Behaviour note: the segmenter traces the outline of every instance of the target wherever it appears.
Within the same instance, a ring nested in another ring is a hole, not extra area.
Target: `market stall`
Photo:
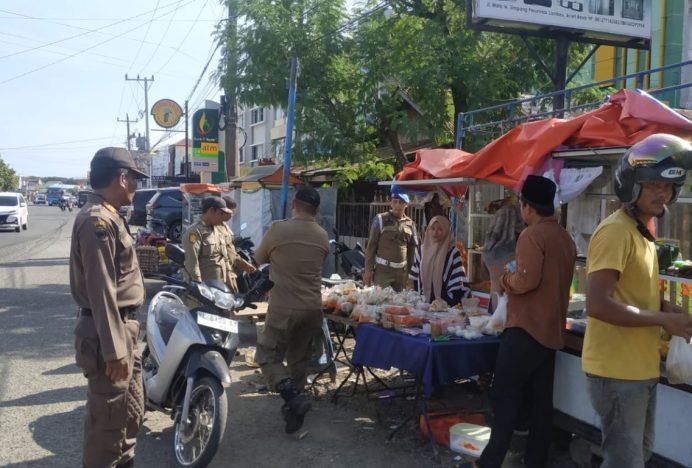
[[[585,256],[591,234],[600,221],[621,206],[613,191],[611,167],[630,145],[654,133],[664,132],[692,138],[692,122],[644,93],[623,90],[610,97],[610,102],[596,110],[571,119],[549,119],[520,125],[474,154],[456,150],[431,150],[419,152],[415,161],[398,174],[395,183],[405,188],[468,186],[465,217],[468,231],[469,265],[472,288],[480,289],[482,268],[476,266],[483,254],[482,237],[494,218],[489,209],[494,199],[503,199],[506,191],[511,192],[518,189],[528,174],[537,174],[552,178],[558,186],[557,203],[562,204],[560,220],[573,237],[581,255],[575,270],[572,294],[565,333],[566,348],[557,354],[554,394],[555,424],[596,444],[600,442],[599,422],[586,393],[585,377],[581,367],[581,348],[585,327]],[[688,184],[669,214],[656,226],[661,248],[659,258],[666,269],[660,273],[661,297],[689,308],[690,262],[681,261],[692,257],[689,227],[692,216],[692,193]],[[692,407],[692,386],[671,385],[666,378],[664,369],[657,396],[655,458],[671,466],[692,466],[692,445],[688,442],[692,424],[688,409]],[[487,197],[487,183],[494,184],[496,196]],[[662,356],[665,357],[665,341],[662,341]]]

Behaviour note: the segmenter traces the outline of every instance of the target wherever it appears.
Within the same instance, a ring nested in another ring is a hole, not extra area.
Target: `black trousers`
[[[529,402],[529,435],[524,458],[526,468],[539,468],[545,466],[552,437],[553,384],[555,360],[555,350],[543,346],[522,328],[510,328],[505,330],[498,354],[491,392],[491,400],[494,417],[490,441],[477,462],[478,466],[485,468],[500,468],[508,449],[522,409]]]

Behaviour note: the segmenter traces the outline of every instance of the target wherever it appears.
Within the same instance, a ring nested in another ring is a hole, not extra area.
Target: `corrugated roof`
[[[270,165],[268,166],[257,166],[252,168],[248,174],[248,175],[234,179],[233,178],[233,182],[260,182],[264,178],[270,176],[278,171],[280,171],[283,165]]]

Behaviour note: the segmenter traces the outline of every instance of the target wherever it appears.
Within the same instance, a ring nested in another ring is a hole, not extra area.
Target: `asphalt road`
[[[72,333],[76,316],[76,308],[69,291],[68,265],[71,229],[76,212],[62,212],[57,207],[29,206],[29,229],[20,233],[0,231],[0,467],[80,467],[80,459],[86,383],[79,369],[74,365]],[[375,426],[371,415],[337,409],[326,400],[316,401],[302,436],[284,434],[280,410],[280,397],[262,392],[263,379],[256,369],[245,365],[243,356],[239,355],[231,369],[234,382],[229,389],[229,417],[224,441],[210,467],[351,467],[364,458],[371,461],[368,466],[405,468],[422,466],[418,454],[407,450],[390,452],[381,450],[386,431]],[[173,435],[171,418],[161,413],[148,412],[138,439],[137,465],[155,468],[173,466]],[[246,322],[241,322],[241,354],[255,342],[255,327]],[[149,299],[161,287],[161,282],[146,280],[145,285]]]
[[[29,206],[29,229],[20,233],[0,231],[0,467],[27,467],[68,468],[80,466],[80,459],[86,383],[79,369],[74,365],[72,333],[77,310],[69,291],[68,264],[71,229],[76,212],[62,212],[57,207]],[[228,390],[229,410],[226,434],[210,468],[233,467],[301,468],[309,467],[350,468],[357,466],[387,468],[415,468],[433,466],[429,443],[421,438],[415,424],[411,424],[389,443],[387,437],[390,425],[411,412],[411,401],[371,403],[365,396],[339,399],[339,405],[332,405],[327,397],[335,385],[319,386],[321,398],[316,400],[303,428],[297,434],[285,435],[280,414],[281,398],[263,391],[264,381],[257,369],[245,365],[244,355],[256,340],[254,325],[241,321],[241,353],[231,365],[232,383]],[[166,468],[173,466],[173,435],[171,419],[162,413],[148,412],[138,438],[136,461],[137,467]],[[443,448],[441,466],[456,466],[460,457]],[[160,287],[162,282],[146,280],[145,285],[150,299]],[[574,467],[561,456],[551,461],[550,467]],[[515,463],[505,463],[506,468],[520,466]],[[144,322],[144,307],[139,321]]]

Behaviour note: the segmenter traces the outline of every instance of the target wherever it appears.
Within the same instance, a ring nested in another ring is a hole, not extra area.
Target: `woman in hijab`
[[[414,263],[409,274],[410,286],[424,296],[427,301],[431,303],[436,299],[443,299],[450,305],[458,304],[462,297],[470,297],[470,290],[460,254],[453,242],[448,218],[444,216],[435,216],[430,221],[425,233],[423,244],[417,249]]]

